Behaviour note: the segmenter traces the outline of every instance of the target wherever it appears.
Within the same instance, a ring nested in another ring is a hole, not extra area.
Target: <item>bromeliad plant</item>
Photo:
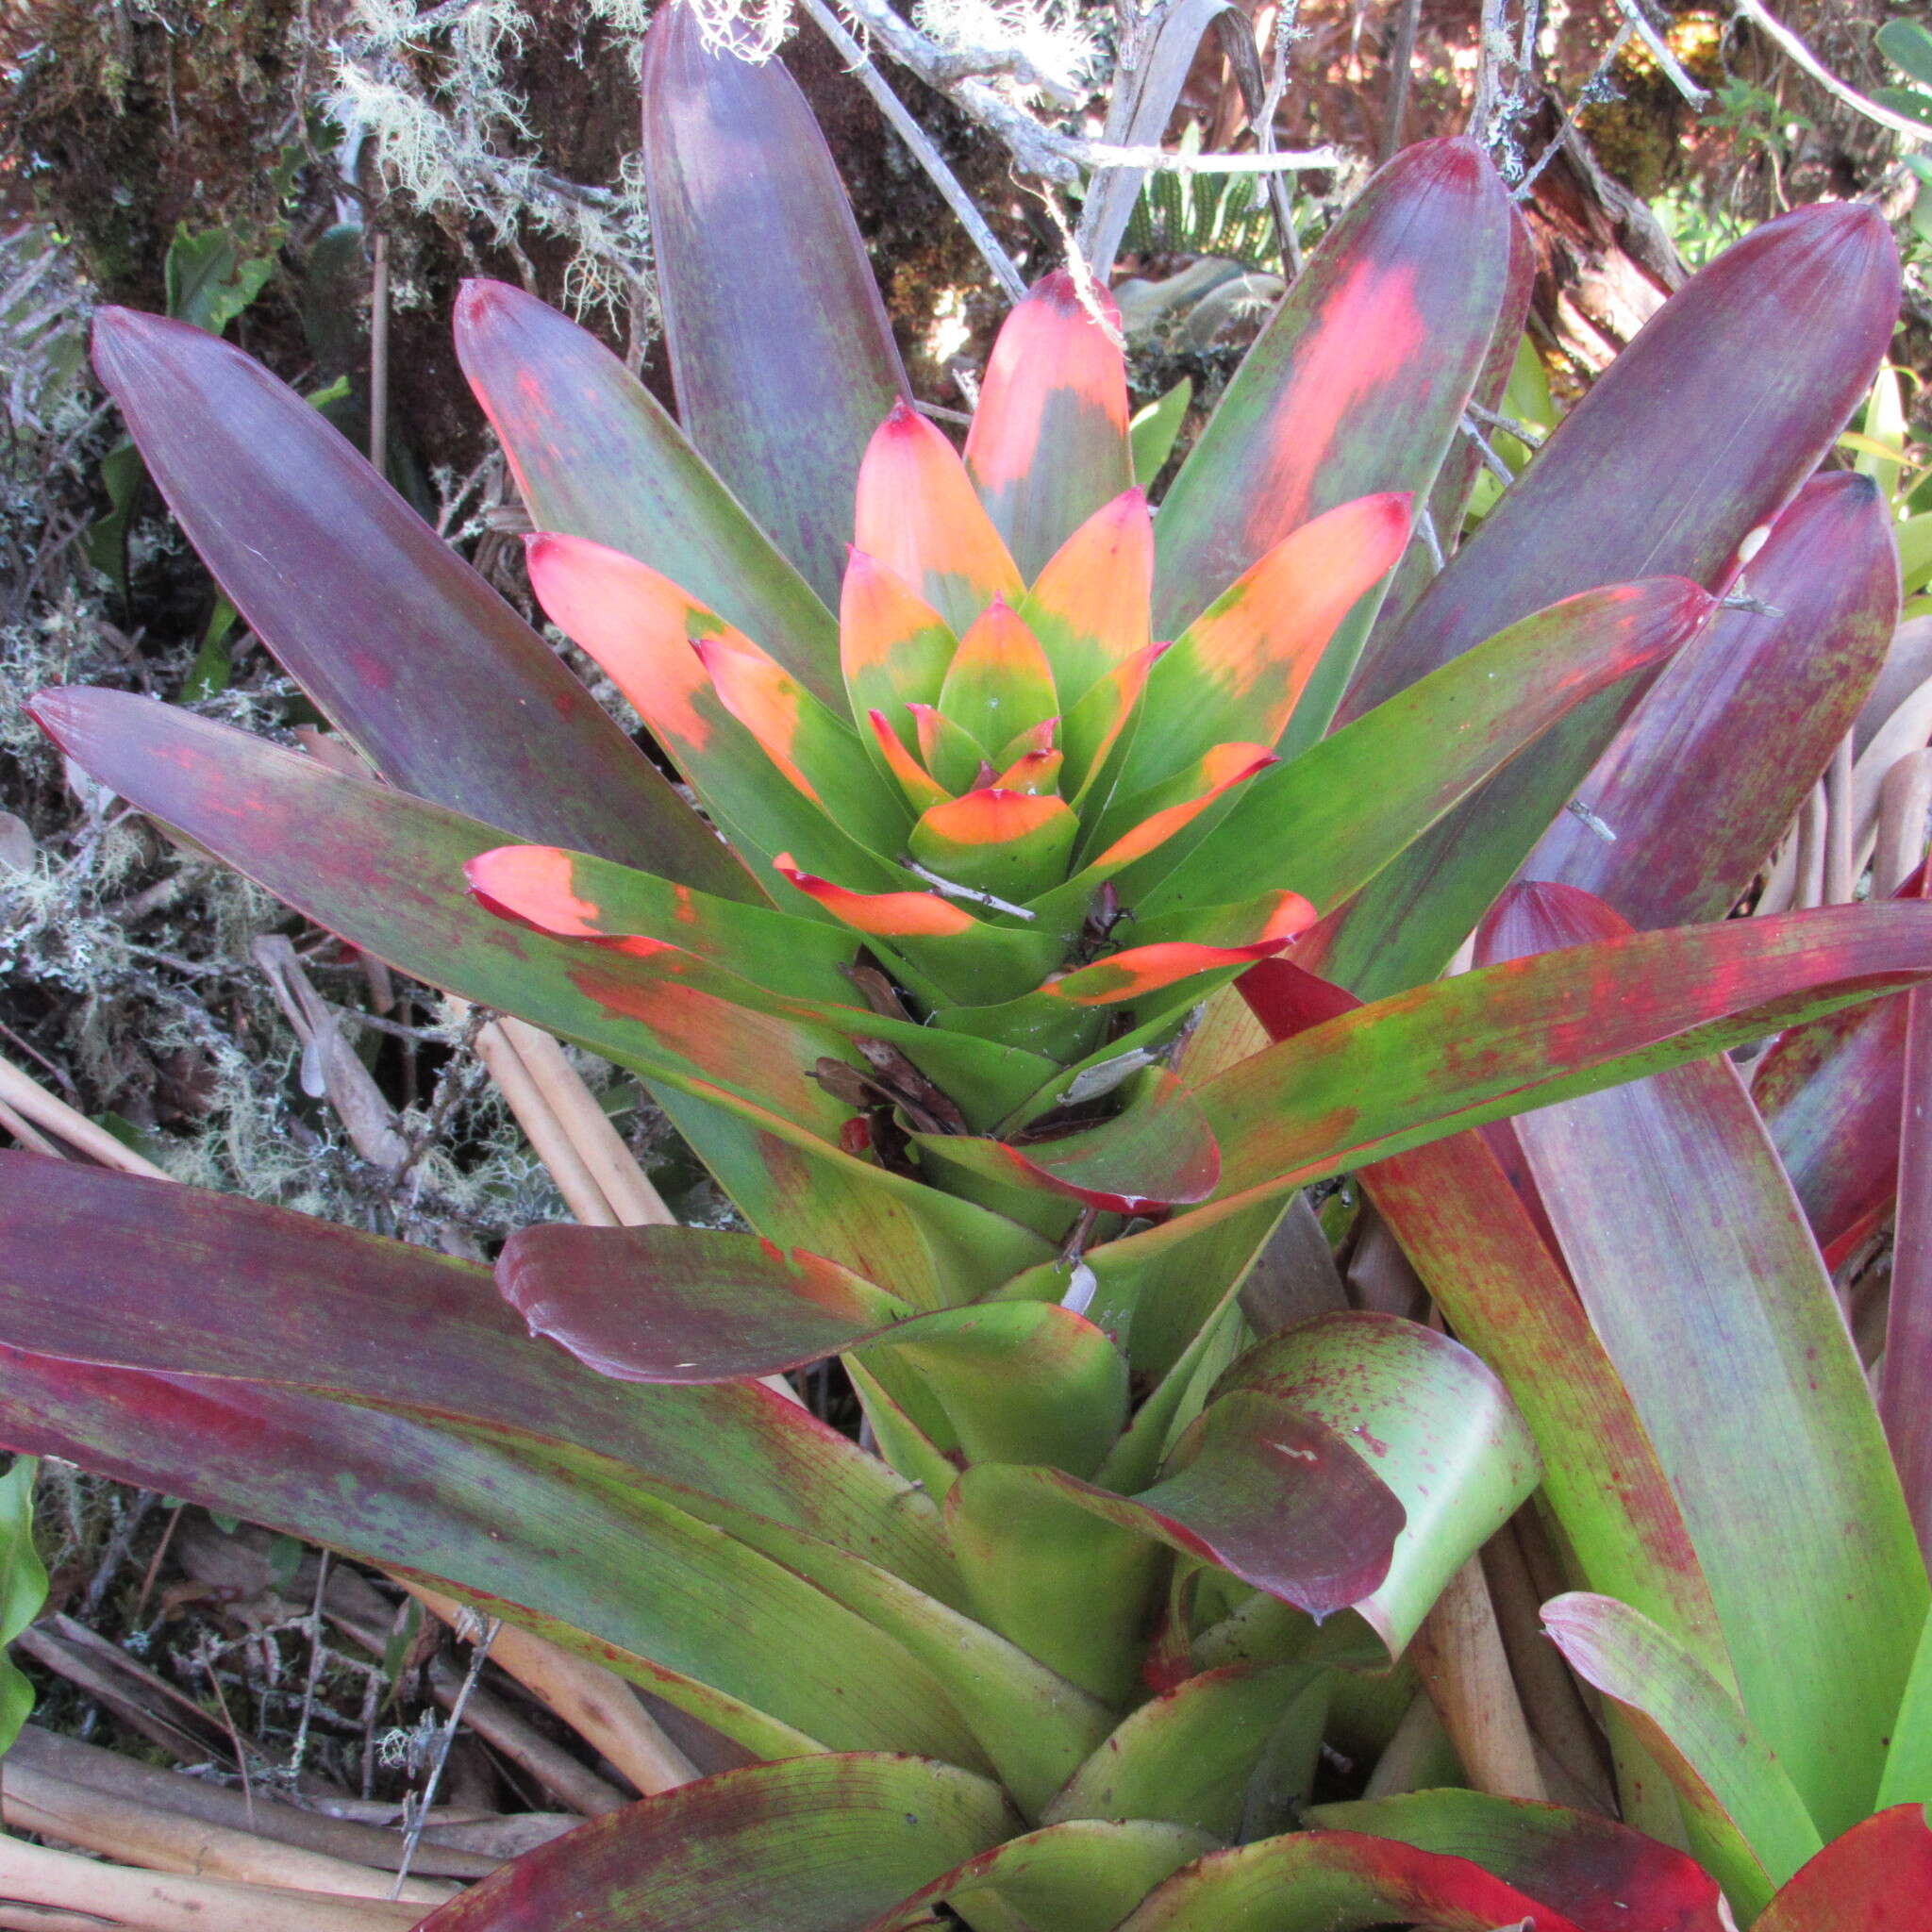
[[[434,1915],[443,1927],[973,1925],[984,1932],[1430,1924],[1714,1928],[1886,1795],[1932,1796],[1921,1758],[1887,1753],[1927,1592],[1904,1501],[1813,1241],[1724,1051],[1785,1026],[1792,1064],[1842,1008],[1932,977],[1932,912],[1914,901],[1723,923],[1870,685],[1898,603],[1885,519],[1859,478],[1810,482],[1884,353],[1899,293],[1890,237],[1869,209],[1807,209],[1760,230],[1676,296],[1435,576],[1475,477],[1464,408],[1501,398],[1528,304],[1527,240],[1481,152],[1446,141],[1398,156],[1328,237],[1236,378],[1156,516],[1132,481],[1124,375],[1104,294],[1050,275],[1001,331],[962,455],[912,405],[826,152],[783,70],[708,53],[681,8],[652,27],[644,70],[648,174],[679,424],[588,335],[519,291],[472,285],[458,346],[530,508],[536,594],[635,706],[701,816],[521,621],[299,401],[211,336],[110,310],[95,356],[153,474],[238,608],[380,775],[365,779],[167,707],[100,691],[44,693],[36,714],[100,782],[404,972],[559,1032],[641,1075],[752,1230],[532,1228],[486,1270],[245,1202],[12,1157],[0,1163],[0,1433],[294,1531],[457,1592],[608,1664],[757,1760],[586,1826]],[[1374,1755],[1413,1685],[1398,1661],[1446,1584],[1535,1490],[1583,1587],[1548,1612],[1566,1655],[1612,1701],[1616,1778],[1630,1820],[1690,1840],[1704,1866],[1616,1823],[1462,1790],[1343,1807],[1299,1831],[1324,1735]],[[1278,1228],[1303,1186],[1357,1172],[1455,1332],[1348,1307],[1326,1266],[1289,1267]],[[836,1354],[866,1409],[864,1449],[758,1379]],[[1530,854],[1602,896],[1511,888],[1484,927],[1485,964],[1439,975]],[[1714,1189],[1730,1250],[1656,1197],[1684,1169]],[[1757,708],[1777,713],[1775,755],[1720,768],[1706,755]],[[1565,850],[1574,791],[1619,841]],[[1764,1537],[1802,1581],[1766,1607]],[[1689,1271],[1700,1296],[1631,1304]]]

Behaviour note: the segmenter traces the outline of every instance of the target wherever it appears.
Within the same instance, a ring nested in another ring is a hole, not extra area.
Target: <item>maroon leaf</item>
[[[309,405],[233,347],[190,325],[108,308],[94,321],[94,363],[172,509],[243,618],[325,712],[394,784],[523,837],[596,852],[733,898],[755,896],[742,870],[543,642]]]
[[[1740,894],[1848,731],[1885,658],[1898,612],[1898,558],[1886,505],[1870,479],[1850,472],[1813,479],[1780,516],[1743,576],[1750,595],[1772,609],[1723,609],[1664,669],[1576,795],[1614,841],[1571,811],[1560,814],[1523,867],[1525,876],[1565,880],[1603,897],[1640,928],[1722,918]]]
[[[791,1368],[823,1358],[916,1313],[915,1307],[824,1258],[737,1233],[677,1226],[595,1228],[556,1224],[521,1228],[506,1243],[495,1271],[502,1294],[536,1336],[553,1337],[601,1376],[670,1385],[708,1383]]]
[[[155,1373],[268,1381],[325,1391],[369,1405],[469,1420],[587,1448],[686,1492],[680,1506],[703,1513],[702,1496],[774,1518],[927,1583],[946,1566],[930,1519],[893,1474],[800,1407],[756,1384],[643,1391],[589,1372],[558,1349],[531,1342],[499,1297],[487,1269],[241,1198],[17,1154],[0,1155],[0,1341],[36,1354]]]
[[[1932,996],[1919,990],[1907,996],[1907,1030],[1897,1192],[1897,1215],[1879,1407],[1922,1550],[1932,1559]],[[1932,879],[1932,867],[1921,866],[1918,883],[1922,898]]]
[[[973,1748],[934,1680],[895,1643],[792,1572],[692,1518],[622,1491],[604,1474],[540,1462],[522,1448],[268,1384],[153,1374],[60,1360],[0,1346],[0,1445],[62,1457],[118,1480],[152,1488],[430,1580],[608,1664],[767,1757],[818,1748],[928,1750],[945,1755]],[[763,1632],[785,1627],[793,1648],[781,1654]]]
[[[682,423],[698,449],[826,603],[836,608],[860,455],[894,402],[910,394],[868,260],[828,149],[797,86],[775,58],[755,63],[724,50],[708,52],[696,9],[682,4],[660,8],[645,39],[642,67],[643,154],[660,302]]]
[[[1896,320],[1898,262],[1889,228],[1874,209],[1840,203],[1802,208],[1756,230],[1672,298],[1581,402],[1428,590],[1349,693],[1341,715],[1356,716],[1534,608],[1594,583],[1671,572],[1713,588],[1729,581],[1742,550],[1824,456],[1874,373]],[[1462,904],[1486,900],[1552,823],[1643,693],[1641,683],[1590,699],[1369,885],[1346,912],[1322,969],[1367,998],[1419,983],[1441,970],[1468,924]],[[1720,451],[1727,488],[1712,487],[1713,451]]]
[[[1926,1603],[1926,1578],[1858,1360],[1818,1255],[1735,1066],[1719,1057],[1523,1116],[1517,1128],[1581,1299],[1653,1441],[1680,1504],[1719,1613],[1743,1707],[1826,1834],[1869,1810]],[[1476,942],[1478,958],[1514,958],[1533,946],[1544,964],[1585,943],[1617,943],[1629,929],[1609,907],[1571,886],[1514,887]],[[1763,1565],[1776,1553],[1778,1588],[1766,1589]]]
[[[1577,1923],[1470,1861],[1350,1831],[1317,1830],[1269,1839],[1199,1859],[1159,1886],[1117,1932],[1368,1932],[1393,1923],[1422,1923],[1441,1932],[1584,1932]],[[1652,1927],[1632,1924],[1627,1932],[1652,1932]]]
[[[1418,602],[1400,632],[1350,691],[1344,713],[1356,715],[1529,611],[1596,584],[1671,573],[1716,589],[1731,577],[1748,533],[1769,523],[1826,452],[1867,389],[1892,334],[1901,292],[1897,255],[1887,222],[1874,208],[1844,203],[1801,208],[1753,231],[1673,296],[1563,421],[1529,466]]]

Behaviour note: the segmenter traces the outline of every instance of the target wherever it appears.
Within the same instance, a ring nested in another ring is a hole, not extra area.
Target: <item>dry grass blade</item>
[[[1880,786],[1877,825],[1873,859],[1873,898],[1890,897],[1918,865],[1925,851],[1928,815],[1932,815],[1932,748],[1907,754],[1888,771]]]
[[[1456,1573],[1410,1646],[1421,1678],[1475,1789],[1501,1796],[1547,1801],[1548,1793],[1505,1648],[1480,1559],[1473,1557]]]
[[[185,1762],[214,1761],[231,1764],[232,1753],[227,1733],[193,1701],[103,1639],[65,1616],[54,1616],[29,1626],[15,1641],[29,1657],[93,1697],[132,1728]]]
[[[249,1794],[199,1778],[142,1764],[119,1753],[54,1734],[31,1724],[25,1727],[6,1761],[8,1775],[23,1765],[95,1792],[130,1799],[189,1820],[247,1832],[289,1845],[377,1870],[393,1871],[400,1853],[401,1836],[394,1830],[305,1810],[260,1792]],[[493,1857],[430,1844],[418,1854],[417,1866],[424,1875],[472,1879],[487,1875],[501,1860]]]
[[[418,1903],[358,1899],[141,1871],[10,1840],[0,1840],[0,1891],[16,1902],[100,1917],[128,1932],[408,1932],[425,1916]]]
[[[619,1226],[615,1211],[566,1128],[547,1102],[528,1066],[507,1033],[501,1021],[485,1024],[476,1037],[475,1049],[539,1158],[551,1175],[575,1219],[588,1226]]]
[[[649,1795],[695,1779],[700,1774],[639,1703],[629,1685],[616,1674],[567,1652],[534,1633],[505,1625],[492,1646],[492,1659],[592,1745],[642,1793]],[[438,1618],[458,1629],[467,1614],[459,1603],[409,1582],[404,1586]]]
[[[1615,1801],[1607,1776],[1605,1746],[1565,1662],[1541,1628],[1539,1596],[1511,1524],[1486,1545],[1481,1557],[1506,1653],[1534,1739],[1566,1790],[1563,1801],[1615,1816]]]
[[[672,1224],[675,1219],[556,1039],[526,1023],[507,1016],[497,1024],[524,1063],[544,1102],[568,1136],[621,1225]]]
[[[157,1178],[170,1178],[164,1171],[44,1089],[10,1062],[0,1058],[0,1102],[19,1113],[27,1123],[101,1164],[124,1172]]]
[[[15,1760],[8,1763],[0,1791],[0,1815],[12,1829],[38,1833],[145,1869],[354,1898],[387,1898],[392,1876],[364,1866],[226,1826],[203,1823],[129,1797],[96,1791]],[[455,1896],[459,1888],[443,1880],[408,1879],[401,1895],[405,1900],[430,1906]]]

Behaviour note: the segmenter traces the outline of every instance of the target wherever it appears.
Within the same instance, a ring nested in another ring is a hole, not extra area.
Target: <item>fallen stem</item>
[[[16,1903],[103,1915],[134,1932],[408,1932],[424,1916],[417,1903],[343,1898],[322,1893],[142,1871],[8,1839],[0,1839],[0,1892]]]
[[[165,1171],[48,1091],[9,1061],[0,1058],[0,1099],[31,1124],[101,1164],[122,1172],[161,1179],[172,1178]]]

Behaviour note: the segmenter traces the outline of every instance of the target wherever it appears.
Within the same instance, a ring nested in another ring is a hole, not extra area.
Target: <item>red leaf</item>
[[[645,38],[642,64],[643,153],[658,292],[681,419],[692,441],[741,501],[829,605],[837,600],[861,453],[879,420],[908,390],[869,261],[826,144],[801,93],[778,59],[754,62],[706,47],[695,9],[678,4],[659,8]]]
[[[1932,1836],[1924,1806],[1910,1804],[1890,1807],[1859,1824],[1823,1849],[1788,1882],[1756,1922],[1752,1932],[1924,1932],[1928,1898],[1932,1900]]]
[[[752,896],[743,872],[542,641],[309,405],[233,347],[185,323],[105,308],[94,319],[94,360],[164,496],[242,615],[329,718],[396,785],[520,836],[650,863],[665,875],[732,897]]]

